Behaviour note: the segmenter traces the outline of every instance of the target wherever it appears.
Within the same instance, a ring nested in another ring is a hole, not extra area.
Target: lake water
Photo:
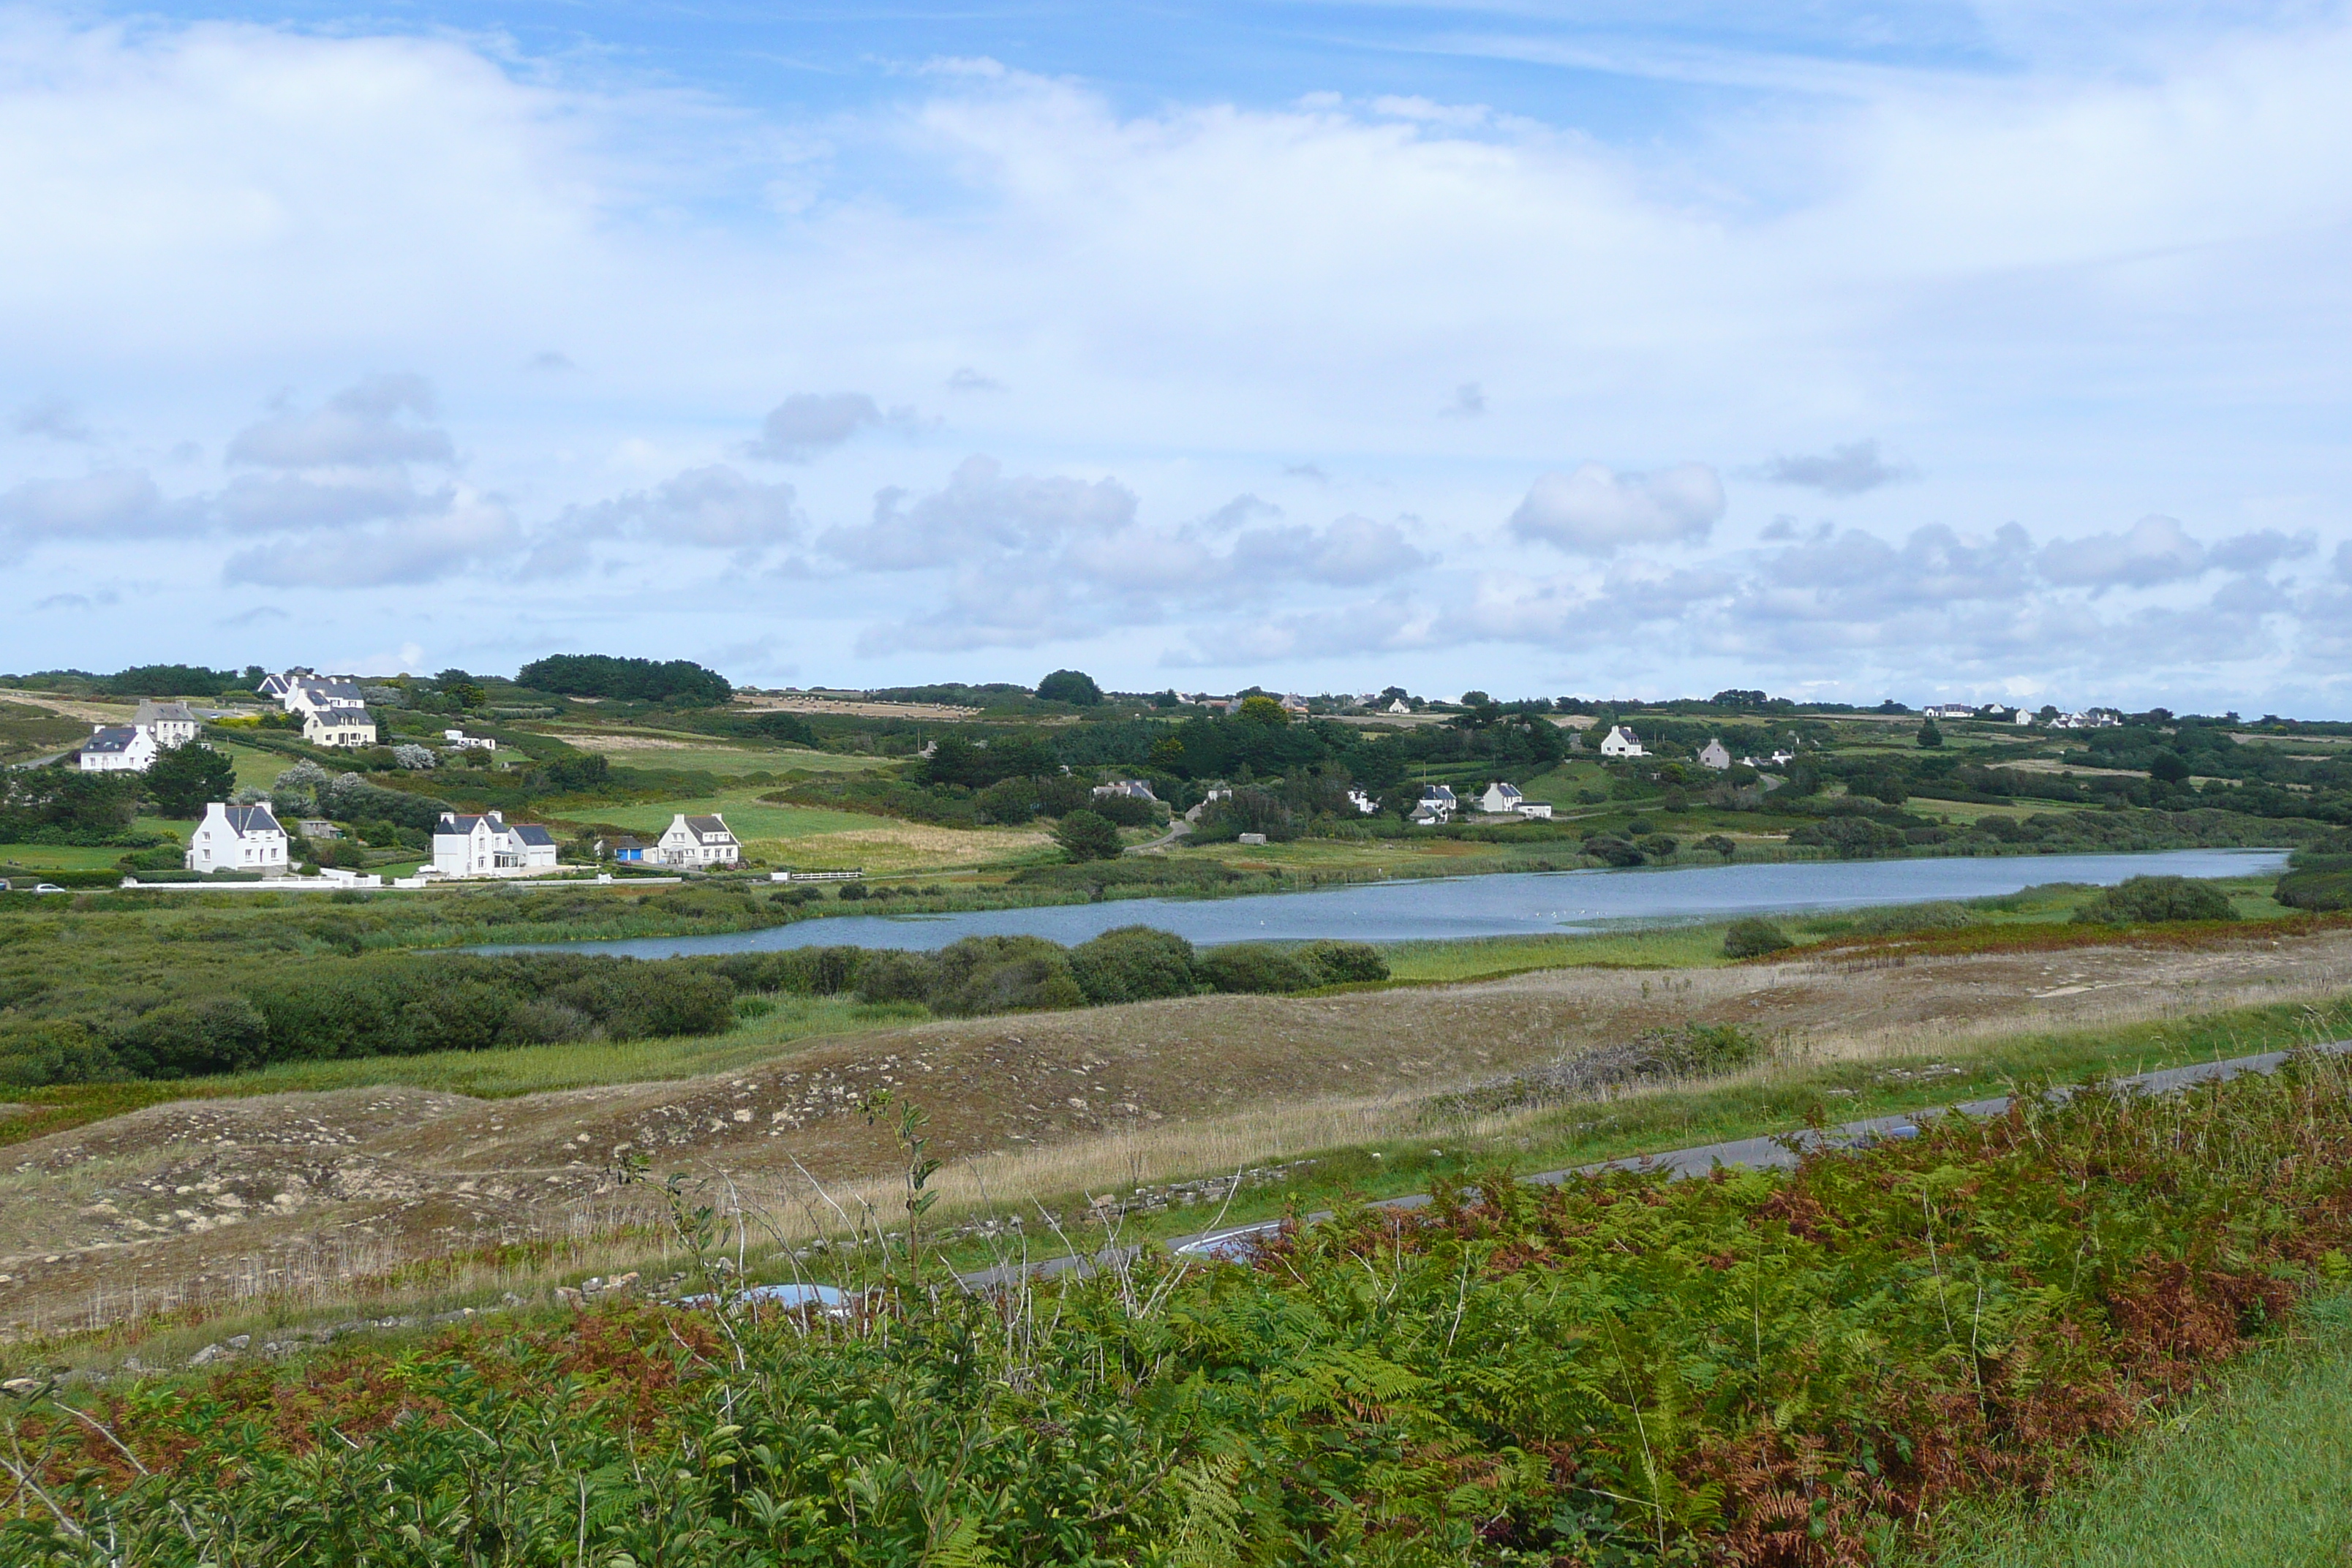
[[[1606,922],[1721,917],[1759,912],[1827,910],[1995,896],[2053,881],[2111,885],[2145,873],[2210,878],[2272,873],[2284,865],[2284,850],[2200,849],[2135,854],[1805,862],[1628,870],[1598,869],[1394,881],[1295,893],[1193,900],[1148,899],[940,915],[825,917],[753,932],[560,943],[560,949],[650,958],[830,945],[933,950],[969,935],[1031,934],[1071,945],[1118,926],[1140,923],[1176,932],[1202,946],[1241,941],[1338,938],[1375,942],[1576,932],[1599,929]]]

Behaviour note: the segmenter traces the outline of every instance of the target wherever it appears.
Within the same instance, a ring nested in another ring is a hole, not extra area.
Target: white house
[[[1517,810],[1523,800],[1522,793],[1515,786],[1506,782],[1491,782],[1479,799],[1479,808],[1484,814],[1496,815],[1513,813]]]
[[[267,805],[238,805],[215,802],[207,805],[205,816],[194,830],[183,860],[187,870],[208,873],[225,869],[285,875],[289,869],[289,837]]]
[[[1525,817],[1548,820],[1551,818],[1554,809],[1551,803],[1522,800],[1512,809],[1516,815]]]
[[[1279,699],[1279,704],[1286,712],[1303,717],[1310,712],[1310,705],[1307,699],[1297,693],[1288,693]]]
[[[280,700],[286,711],[309,714],[334,710],[364,710],[365,701],[357,684],[350,681],[306,679],[292,683]]]
[[[693,816],[679,813],[656,841],[652,858],[658,864],[680,867],[697,867],[737,864],[741,845],[719,815]]]
[[[372,745],[377,742],[377,727],[364,709],[327,708],[306,710],[303,727],[303,738],[311,744],[328,747],[355,747]]]
[[[1601,741],[1600,751],[1604,757],[1618,758],[1637,758],[1646,756],[1647,752],[1633,733],[1623,725],[1612,726],[1608,734]]]
[[[1360,788],[1351,788],[1348,794],[1349,803],[1362,815],[1376,815],[1379,809],[1377,802]]]
[[[150,699],[142,699],[133,720],[133,727],[150,731],[158,752],[196,740],[201,722],[184,702],[158,703]]]
[[[447,729],[443,731],[444,741],[452,748],[457,750],[479,750],[488,752],[496,750],[497,742],[494,738],[467,736],[462,729]]]
[[[1732,757],[1718,738],[1712,738],[1697,754],[1696,759],[1701,765],[1717,771],[1727,771],[1732,764]]]
[[[1147,782],[1136,780],[1118,780],[1108,784],[1093,786],[1090,793],[1093,797],[1098,799],[1120,796],[1147,801],[1156,801],[1156,797]]]
[[[1947,721],[1970,720],[1977,716],[1977,710],[1970,705],[1955,703],[1933,704],[1925,710],[1925,717],[1931,720]]]
[[[1444,784],[1425,784],[1412,819],[1416,823],[1423,825],[1447,822],[1459,807],[1459,803],[1454,792]]]
[[[547,829],[536,825],[508,825],[497,811],[476,816],[444,812],[433,836],[433,869],[436,875],[451,877],[493,876],[507,872],[551,869],[558,865],[556,842]]]
[[[281,673],[267,676],[256,689],[260,696],[283,703],[288,696],[298,684],[315,678],[315,672],[305,667],[293,667]]]
[[[1385,709],[1386,712],[1392,715],[1405,715],[1412,712],[1410,706],[1403,698],[1396,698],[1391,700]]]
[[[158,752],[152,731],[133,726],[99,726],[80,748],[79,764],[82,772],[127,771],[143,773],[152,764]]]
[[[2012,722],[2019,726],[2029,726],[2035,722],[2034,713],[2020,706],[2014,712]]]

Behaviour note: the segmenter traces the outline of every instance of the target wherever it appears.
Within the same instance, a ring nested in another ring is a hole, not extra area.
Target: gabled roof
[[[469,837],[478,824],[484,821],[484,816],[469,815],[462,816],[445,813],[434,830],[435,837]]]
[[[241,837],[284,832],[268,805],[231,805],[224,807],[224,816],[232,831]]]
[[[1519,798],[1522,793],[1516,786],[1507,782],[1497,782],[1490,786],[1491,790],[1499,793],[1507,798]]]
[[[147,727],[162,721],[190,723],[197,722],[195,717],[184,702],[158,703],[151,699],[142,698],[134,716],[133,724],[139,727]]]
[[[362,700],[362,695],[357,683],[341,680],[303,679],[299,684],[301,689],[314,697],[352,701]]]
[[[556,842],[545,827],[538,825],[515,825],[509,829],[509,834],[520,843],[535,846],[553,846]]]
[[[126,752],[135,742],[139,734],[138,729],[127,726],[113,726],[96,729],[91,736],[81,744],[84,752],[107,753]]]
[[[314,712],[310,717],[310,721],[327,727],[350,727],[373,724],[373,720],[365,710],[335,708]]]
[[[680,819],[684,826],[700,840],[707,842],[715,839],[733,842],[735,837],[721,817],[715,815],[697,816],[681,815]]]

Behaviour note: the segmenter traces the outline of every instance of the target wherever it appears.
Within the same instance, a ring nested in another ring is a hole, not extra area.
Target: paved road
[[[1719,1165],[1769,1169],[1793,1168],[1801,1152],[1818,1148],[1848,1149],[1916,1137],[1918,1119],[1954,1112],[1982,1120],[2007,1112],[2012,1100],[2006,1096],[1958,1103],[1923,1112],[1861,1120],[1822,1131],[1750,1138],[1536,1173],[1520,1179],[1533,1184],[1558,1184],[1576,1176],[1614,1171],[1664,1171],[1673,1178],[1703,1176]],[[2148,1072],[2112,1080],[2117,1086],[2141,1094],[2160,1095],[2199,1083],[2224,1081],[2249,1072],[2271,1073],[2287,1059],[2288,1053],[2273,1052]],[[1164,1244],[1176,1255],[1202,1258],[1246,1259],[1261,1238],[1278,1230],[1283,1221],[1267,1221],[1173,1237]],[[1142,1249],[1130,1247],[1086,1258],[1066,1256],[1032,1265],[1028,1272],[1041,1278],[1134,1257]],[[961,1277],[967,1285],[979,1289],[1013,1282],[1022,1271],[1017,1266],[977,1271]],[[1376,1201],[1371,1207],[1410,1209],[1429,1204],[1429,1194],[1416,1194]],[[2315,1047],[2331,1055],[2352,1055],[2352,1041],[2339,1040]],[[2052,1089],[2049,1098],[2061,1102],[2075,1091],[2070,1086]],[[1307,1215],[1310,1222],[1332,1217],[1328,1210]]]

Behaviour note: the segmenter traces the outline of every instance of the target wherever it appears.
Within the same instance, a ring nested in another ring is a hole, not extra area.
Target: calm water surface
[[[1574,932],[1597,929],[1604,922],[1846,908],[1994,896],[2052,881],[2110,885],[2144,873],[2213,878],[2268,873],[2284,866],[2286,851],[2200,849],[2157,853],[1736,865],[1658,870],[1579,870],[1387,882],[1297,893],[1202,900],[1138,900],[940,915],[826,917],[757,931],[551,944],[550,948],[650,958],[830,945],[933,950],[969,935],[1030,934],[1075,944],[1118,926],[1143,923],[1176,932],[1202,946],[1239,941],[1338,938],[1377,942]]]

